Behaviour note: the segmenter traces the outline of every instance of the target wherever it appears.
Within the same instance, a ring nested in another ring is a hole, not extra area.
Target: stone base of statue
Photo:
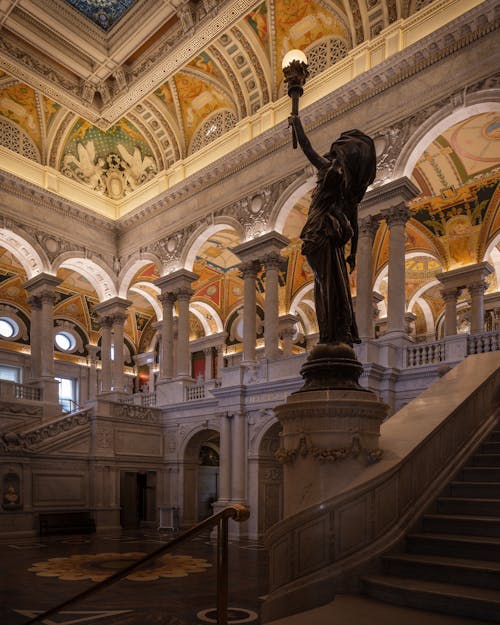
[[[383,454],[378,445],[381,424],[387,414],[388,407],[380,401],[374,393],[361,387],[358,382],[363,367],[356,359],[352,348],[345,344],[317,344],[300,372],[306,382],[298,392],[291,394],[286,403],[275,408],[278,419],[282,425],[281,446],[276,455],[284,470],[284,514],[285,518],[313,505],[323,502],[352,485],[356,478],[368,465],[378,461]]]

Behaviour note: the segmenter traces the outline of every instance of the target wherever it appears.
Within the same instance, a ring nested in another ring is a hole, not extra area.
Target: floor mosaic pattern
[[[104,535],[67,536],[6,540],[0,543],[0,605],[1,625],[22,625],[30,618],[75,595],[171,539],[173,534],[161,534],[152,530],[142,531],[137,530]],[[79,602],[65,608],[62,612],[42,621],[43,625],[173,625],[200,625],[204,623],[216,623],[216,577],[215,568],[216,546],[208,533],[195,540],[182,544],[120,581]],[[236,625],[246,623],[258,624],[262,598],[267,591],[267,553],[257,541],[232,541],[229,546],[229,567],[230,581],[229,604],[229,624]]]

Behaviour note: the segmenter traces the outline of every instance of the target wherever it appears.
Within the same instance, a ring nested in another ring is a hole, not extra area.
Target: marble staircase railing
[[[370,562],[374,563],[381,554],[403,539],[405,532],[431,502],[495,425],[499,416],[500,388],[500,365],[497,353],[484,353],[468,357],[385,422],[381,427],[380,448],[384,453],[381,461],[366,468],[364,472],[335,497],[282,520],[271,528],[266,537],[266,544],[270,552],[270,580],[271,592],[263,607],[264,622],[331,601],[338,590],[353,590],[357,582],[356,577]]]

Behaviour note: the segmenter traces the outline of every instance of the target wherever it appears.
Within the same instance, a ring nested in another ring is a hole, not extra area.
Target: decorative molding
[[[383,451],[377,448],[370,450],[363,448],[359,434],[354,434],[352,438],[351,447],[331,448],[323,448],[314,446],[311,442],[307,440],[307,435],[302,431],[298,446],[292,449],[287,449],[283,447],[279,448],[275,455],[276,458],[280,464],[293,464],[299,456],[304,458],[310,455],[321,464],[326,463],[332,464],[342,459],[363,457],[367,464],[372,464],[379,461],[383,455]]]
[[[111,406],[111,417],[123,418],[135,421],[150,423],[155,424],[159,424],[161,411],[155,408],[123,403],[113,403]]]
[[[86,409],[74,414],[68,415],[50,423],[42,425],[26,432],[18,433],[15,432],[0,434],[0,451],[7,453],[32,451],[32,448],[48,439],[82,426],[88,424],[90,420],[92,409]],[[25,407],[23,405],[23,413]]]

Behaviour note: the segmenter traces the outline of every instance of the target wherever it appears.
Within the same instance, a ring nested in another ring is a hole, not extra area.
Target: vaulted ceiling
[[[0,145],[30,161],[58,172],[105,198],[118,201],[133,194],[142,185],[197,152],[283,96],[283,78],[280,65],[284,53],[295,47],[307,52],[312,77],[340,62],[357,46],[372,40],[396,21],[406,19],[433,4],[431,0],[181,0],[6,0],[0,3]],[[454,135],[438,137],[419,163],[414,177],[426,195],[440,192],[443,187],[454,186],[495,155],[496,121],[488,118],[489,132],[477,134],[478,145],[469,145],[474,126],[459,128]]]

